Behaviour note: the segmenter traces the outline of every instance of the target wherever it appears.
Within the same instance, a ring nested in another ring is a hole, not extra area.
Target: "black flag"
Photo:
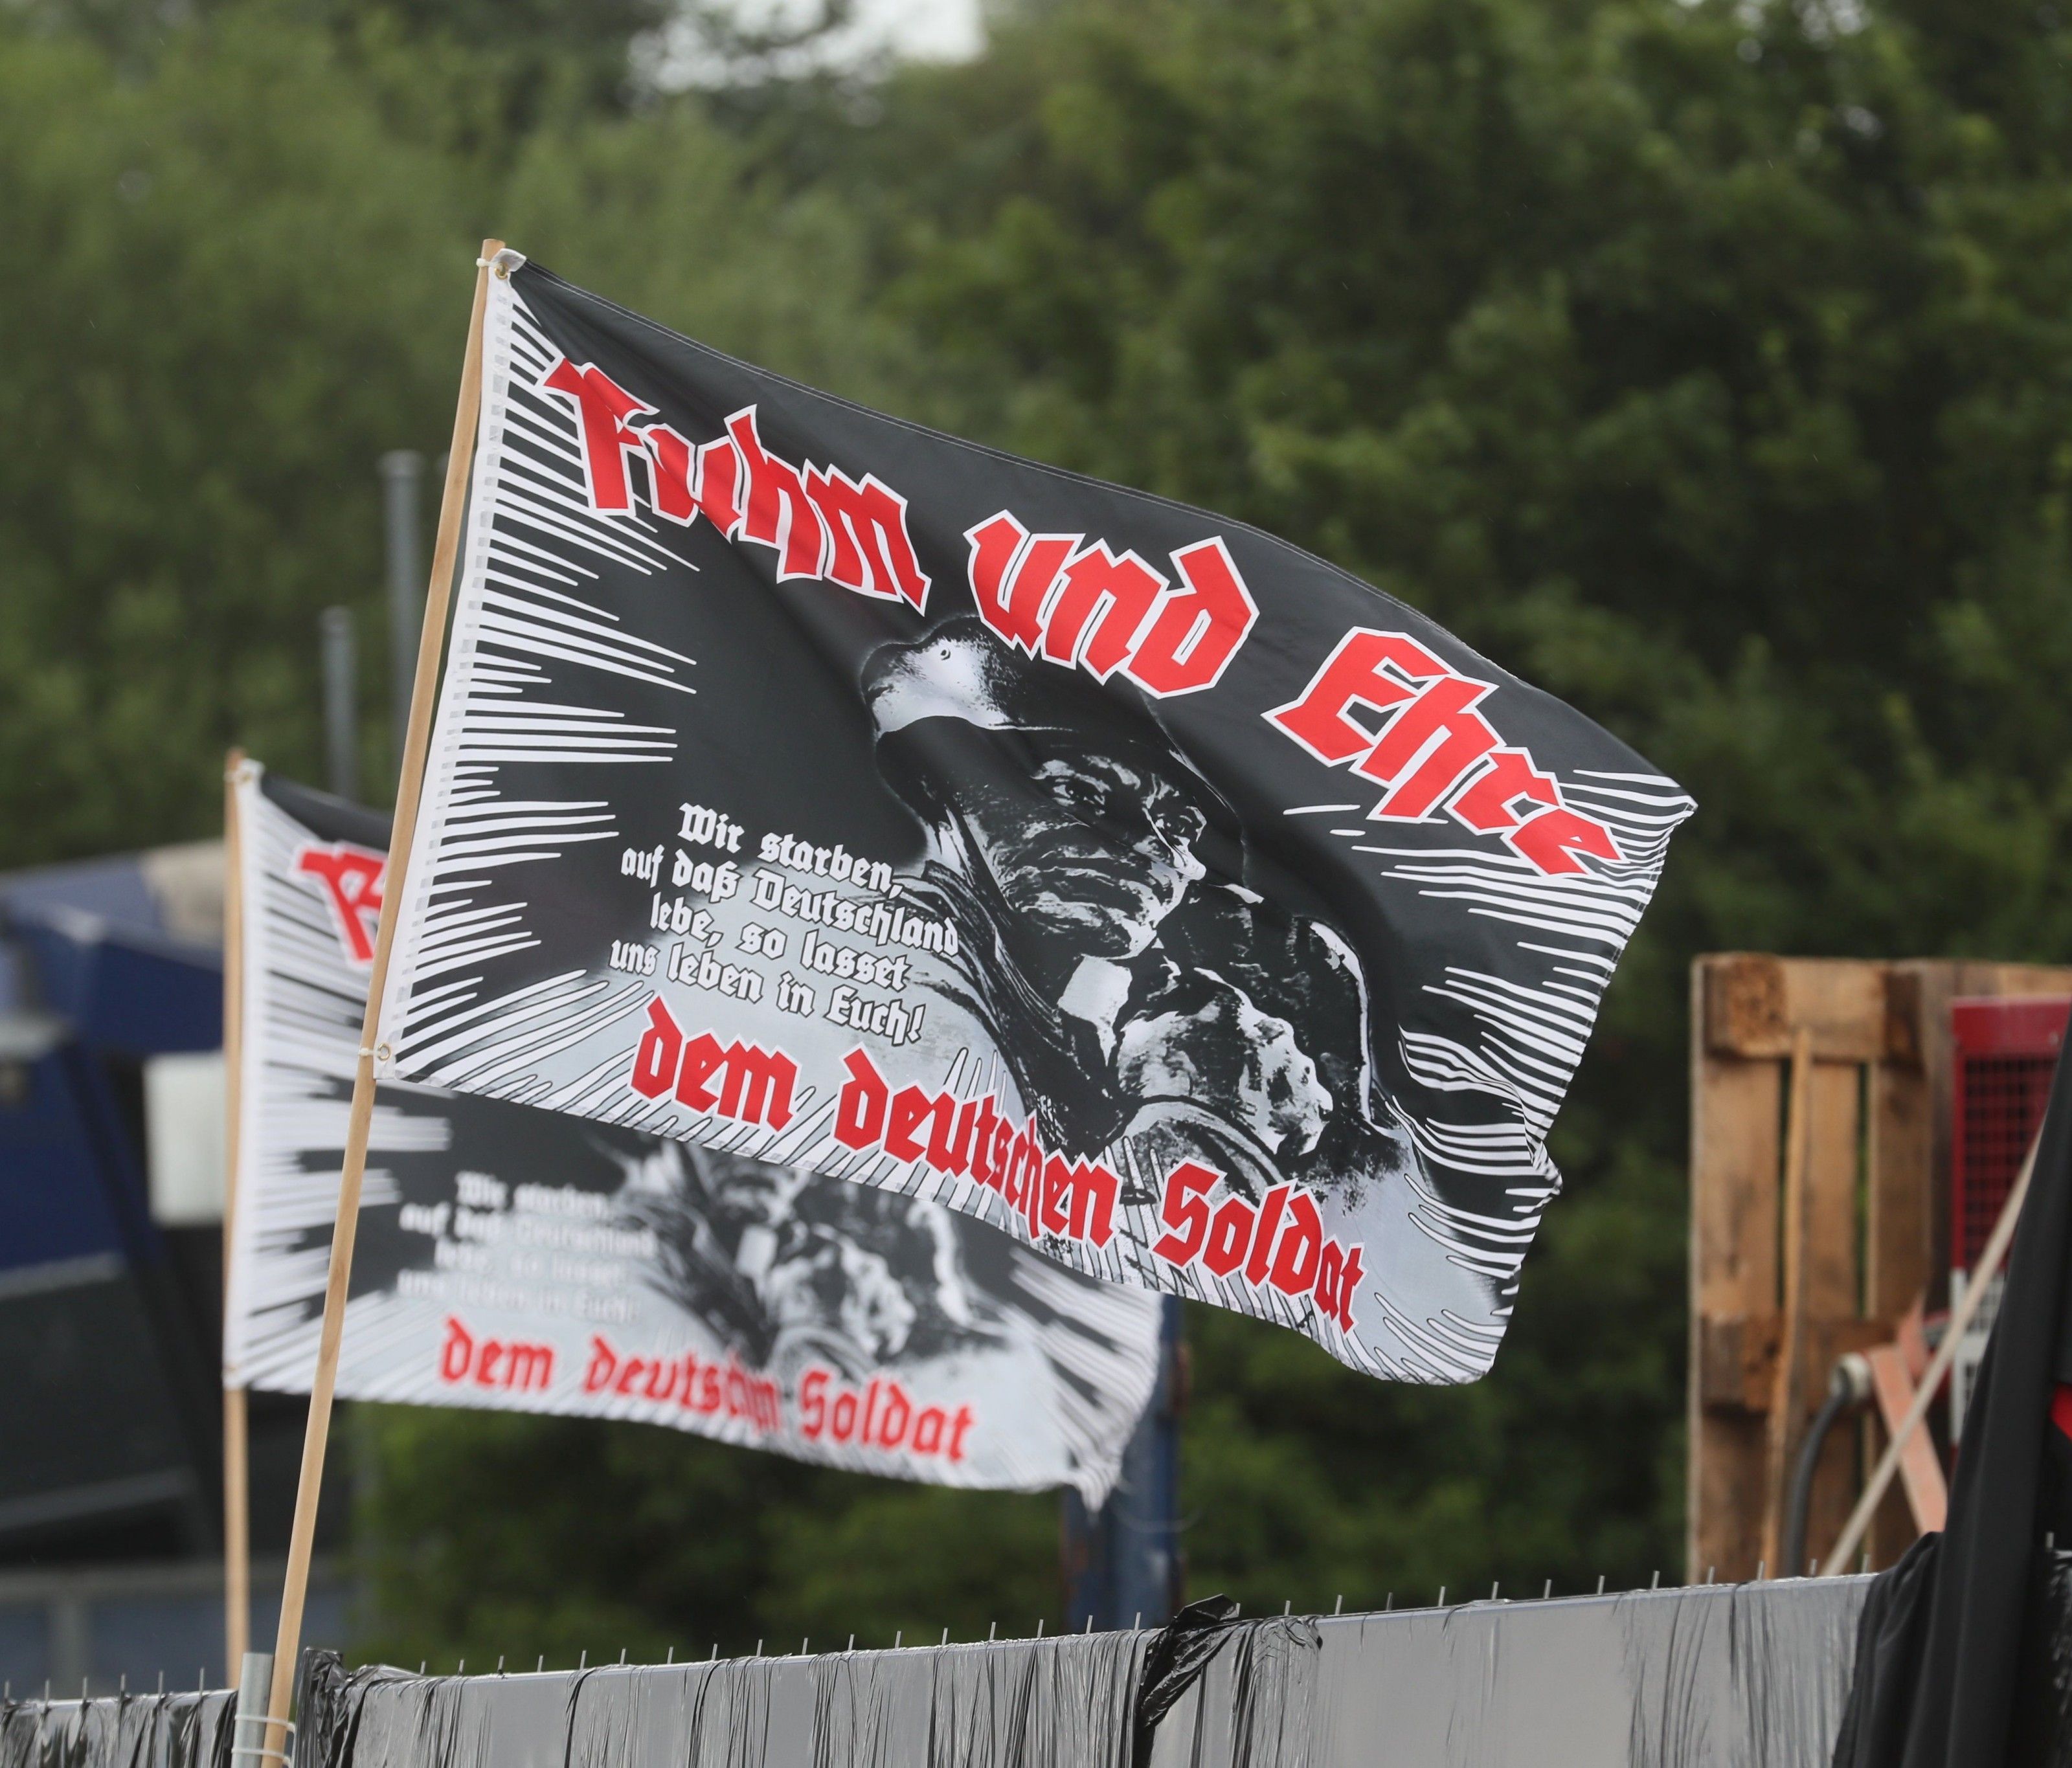
[[[1571,709],[1513,678],[1411,609],[1302,552],[1226,519],[1003,455],[857,408],[715,354],[504,253],[491,287],[481,426],[452,647],[376,1050],[381,1073],[508,1097],[940,1199],[1108,1281],[1193,1296],[1301,1329],[1355,1367],[1408,1380],[1468,1379],[1494,1356],[1532,1229],[1559,1185],[1544,1141],[1611,974],[1691,803],[1671,781]]]

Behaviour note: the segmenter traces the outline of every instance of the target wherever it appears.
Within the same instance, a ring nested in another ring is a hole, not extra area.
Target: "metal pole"
[[[1125,1450],[1116,1486],[1099,1511],[1090,1515],[1076,1492],[1065,1492],[1062,1521],[1070,1626],[1111,1630],[1141,1624],[1161,1626],[1178,1607],[1184,1581],[1179,1524],[1180,1422],[1184,1407],[1182,1305],[1178,1297],[1161,1298],[1160,1368],[1151,1399]]]
[[[356,799],[358,795],[357,700],[355,637],[352,613],[343,606],[326,608],[320,618],[323,713],[327,778],[331,791],[342,798]]]
[[[378,463],[383,485],[386,568],[392,658],[392,706],[398,766],[405,742],[419,635],[421,629],[423,571],[420,557],[420,487],[424,463],[421,454],[399,449],[382,454]]]
[[[232,1768],[256,1768],[263,1758],[273,1654],[246,1651],[240,1657],[233,1721]]]

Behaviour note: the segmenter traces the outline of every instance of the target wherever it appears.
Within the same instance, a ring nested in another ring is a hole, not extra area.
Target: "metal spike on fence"
[[[1292,1598],[1284,1600],[1284,1618],[1289,1617],[1292,1610]]]
[[[1393,1598],[1393,1593],[1392,1589],[1388,1594],[1384,1612],[1392,1611]]]
[[[853,1632],[849,1637],[848,1645],[846,1648],[849,1651],[853,1652],[855,1647],[855,1635]]]
[[[1867,1574],[1870,1569],[1870,1551],[1867,1548],[1863,1552],[1860,1563],[1860,1573]]]
[[[1436,1606],[1442,1609],[1445,1606],[1446,1590],[1446,1586],[1441,1585],[1439,1589]]]
[[[895,1630],[895,1637],[894,1648],[896,1651],[900,1648],[903,1637],[903,1630]]]
[[[164,1672],[162,1668],[158,1675],[158,1693],[162,1696],[164,1692]]]
[[[627,1663],[628,1655],[628,1647],[623,1646],[621,1655],[619,1663],[623,1667]]]
[[[1335,1597],[1334,1612],[1334,1615],[1342,1614],[1343,1596],[1342,1593],[1338,1593]]]
[[[463,1656],[458,1660],[456,1675],[465,1675],[465,1659]]]
[[[537,1663],[536,1666],[536,1673],[544,1673],[544,1653],[539,1655]]]
[[[1043,1636],[1044,1630],[1044,1621],[1039,1617],[1037,1622],[1036,1637],[1040,1639]]]
[[[674,1647],[672,1644],[667,1647],[665,1655],[665,1667],[672,1667]]]
[[[1133,1630],[1141,1630],[1142,1621],[1142,1611],[1139,1610],[1135,1613],[1133,1622]]]
[[[989,1643],[993,1643],[997,1638],[997,1621],[989,1623]]]
[[[948,1630],[946,1626],[942,1630],[942,1634],[940,1643],[942,1647],[946,1647],[948,1643]]]
[[[505,1655],[500,1654],[495,1673],[500,1677],[505,1674]]]
[[[578,1669],[580,1672],[586,1668],[586,1648],[583,1648],[579,1655]]]
[[[126,1673],[123,1673],[118,1679],[118,1697],[126,1699]]]
[[[1605,1575],[1601,1573],[1598,1578],[1596,1593],[1599,1596],[1605,1594]]]
[[[1090,1611],[1087,1618],[1084,1631],[1087,1635],[1090,1636],[1092,1630],[1094,1617]]]
[[[809,1638],[803,1636],[800,1654],[801,1658],[809,1655]]]
[[[1499,1581],[1493,1581],[1490,1600],[1493,1602],[1498,1599],[1500,1585]]]
[[[763,1646],[764,1643],[763,1638],[758,1638],[754,1655],[758,1659],[763,1654]]]
[[[1759,1560],[1756,1573],[1756,1581],[1765,1581],[1766,1570],[1766,1560]]]
[[[421,1660],[419,1675],[422,1677],[426,1675],[428,1667],[428,1660]]]
[[[1652,1573],[1650,1587],[1651,1590],[1659,1589],[1660,1573],[1657,1568]]]
[[[708,1662],[716,1661],[717,1656],[717,1643],[716,1639],[712,1647]]]
[[[1543,1593],[1543,1601],[1551,1599],[1552,1591],[1552,1580],[1550,1577],[1546,1580]]]
[[[1714,1582],[1716,1566],[1708,1565],[1704,1582],[1709,1586]]]

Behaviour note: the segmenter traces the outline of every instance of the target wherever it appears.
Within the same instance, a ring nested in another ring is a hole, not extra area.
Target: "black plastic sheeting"
[[[0,1700],[0,1768],[232,1768],[233,1692],[131,1695],[87,1700]]]
[[[1243,1619],[1221,1598],[1191,1606],[1170,1629],[896,1651],[467,1678],[419,1677],[381,1667],[348,1672],[328,1653],[305,1659],[298,1768],[1690,1768],[1730,1764],[1825,1768],[1840,1725],[1867,1578],[1698,1588],[1341,1617]],[[252,1768],[253,1757],[231,1762],[228,1692],[0,1704],[0,1768]],[[2059,1622],[2072,1610],[2072,1563],[2045,1578]],[[2072,1684],[2038,1678],[2056,1696]]]
[[[382,1669],[343,1673],[329,1655],[314,1660],[306,1680],[298,1768],[749,1768],[749,1765],[968,1765],[972,1768],[1046,1764],[1126,1768],[1138,1662],[1153,1634],[1124,1632],[1018,1643],[483,1678],[422,1679]]]
[[[2019,1768],[2072,1768],[2072,1552],[2039,1548],[2033,1560],[2011,1722],[2008,1759]]]
[[[1866,1579],[1701,1588],[1321,1618],[1233,1619],[1215,1603],[1197,1604],[1169,1630],[918,1649],[493,1677],[422,1678],[384,1669],[344,1672],[333,1657],[312,1658],[306,1675],[300,1768],[1317,1768],[1401,1763],[1422,1768],[1653,1768],[1712,1763],[1825,1768],[1840,1720]]]
[[[1844,1704],[1865,1578],[1708,1587],[1337,1618],[1271,1620],[1240,1628],[1157,1729],[1148,1768],[1353,1768],[1353,1764],[1416,1764],[1418,1768],[1670,1768],[1670,1765],[1761,1764],[1766,1768],[1827,1768]]]

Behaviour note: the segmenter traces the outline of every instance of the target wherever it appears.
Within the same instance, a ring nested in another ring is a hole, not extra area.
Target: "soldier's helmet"
[[[1200,811],[1207,824],[1200,857],[1214,871],[1235,877],[1241,865],[1241,828],[1230,800],[1178,746],[1133,689],[1017,655],[972,615],[947,619],[919,639],[887,643],[867,658],[860,681],[875,731],[878,770],[894,793],[924,822],[942,822],[952,808],[957,781],[999,768],[1024,781],[1033,776],[1038,755],[1064,747],[1110,756],[1172,786]]]

